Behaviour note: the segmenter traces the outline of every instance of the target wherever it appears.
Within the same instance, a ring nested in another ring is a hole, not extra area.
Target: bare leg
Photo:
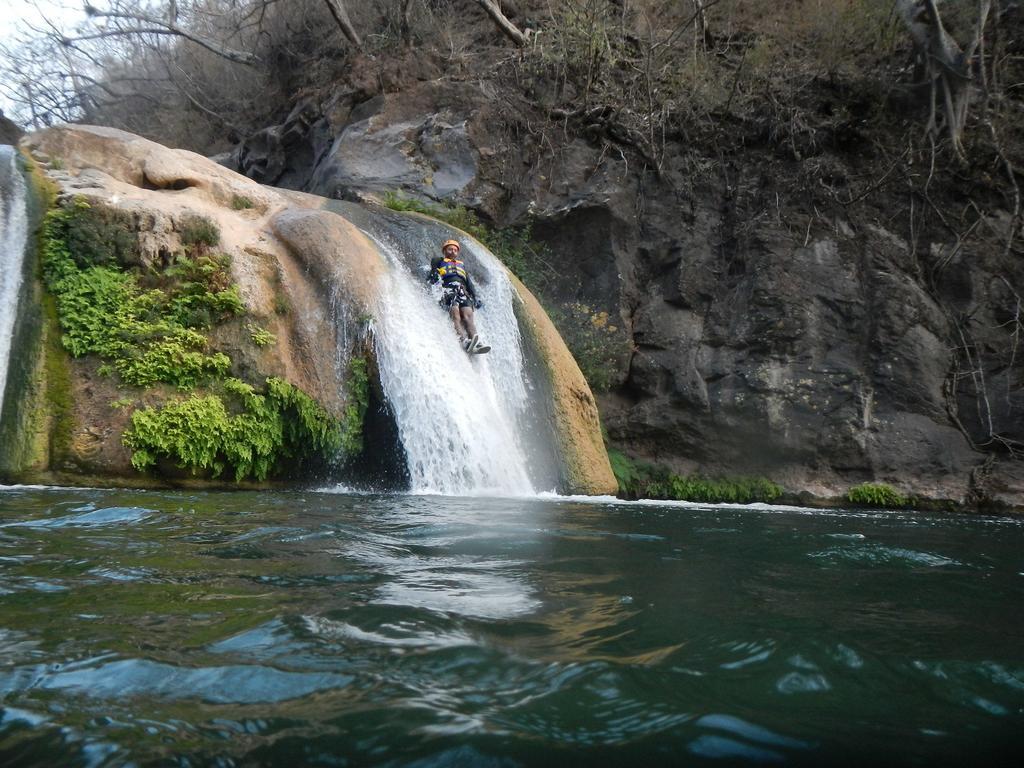
[[[472,307],[461,307],[461,317],[470,338],[477,335],[474,317],[474,311]]]
[[[459,309],[458,305],[454,305],[450,308],[449,313],[460,341],[468,338]]]

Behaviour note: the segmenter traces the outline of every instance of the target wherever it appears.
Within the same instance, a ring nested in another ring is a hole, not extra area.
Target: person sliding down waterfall
[[[483,305],[476,297],[474,287],[464,264],[458,257],[461,248],[458,242],[450,239],[442,243],[442,256],[434,258],[431,262],[428,280],[432,285],[441,280],[442,288],[442,296],[440,303],[449,313],[462,346],[469,354],[482,354],[490,351],[490,347],[480,343],[474,320],[474,308],[479,308]]]

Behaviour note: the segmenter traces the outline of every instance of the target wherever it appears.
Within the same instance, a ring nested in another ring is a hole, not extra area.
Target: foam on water
[[[27,235],[26,186],[16,163],[16,153],[12,147],[0,145],[0,415],[2,411],[19,296],[23,275],[23,266]]]

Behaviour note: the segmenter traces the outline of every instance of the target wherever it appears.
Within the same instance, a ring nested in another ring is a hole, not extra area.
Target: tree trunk
[[[400,12],[400,34],[402,42],[406,46],[412,46],[410,17],[412,4],[413,0],[402,0]]]
[[[942,111],[955,153],[963,157],[962,139],[971,99],[975,92],[972,68],[974,55],[981,41],[992,0],[978,0],[976,23],[970,39],[962,49],[957,42],[945,29],[935,0],[896,0],[896,7],[914,43],[919,56],[923,60],[925,75],[930,82],[931,100],[927,130],[932,134],[938,130],[935,118],[936,113]]]
[[[338,25],[344,35],[356,48],[361,50],[363,46],[361,39],[351,22],[342,0],[324,0],[327,6]]]
[[[526,45],[528,38],[527,34],[519,30],[504,14],[495,0],[476,0],[498,26],[504,34],[520,46]]]

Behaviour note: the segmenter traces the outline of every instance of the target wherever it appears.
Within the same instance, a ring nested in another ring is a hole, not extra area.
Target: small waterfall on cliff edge
[[[2,410],[19,295],[23,277],[23,266],[27,234],[26,186],[16,162],[17,155],[13,147],[0,145],[0,412]]]
[[[404,255],[393,230],[386,232],[375,226],[371,235],[390,266],[376,315],[375,341],[385,395],[394,414],[409,470],[412,492],[457,495],[529,495],[536,492],[531,481],[525,436],[521,434],[528,399],[518,325],[512,307],[515,293],[500,263],[487,250],[465,241],[462,248],[474,257],[466,260],[484,308],[475,314],[480,335],[493,349],[489,355],[469,356],[460,348],[449,318],[439,307],[440,287],[430,288],[409,260],[427,262],[440,240],[423,233],[405,233],[404,244],[408,249],[408,234],[419,235]]]

